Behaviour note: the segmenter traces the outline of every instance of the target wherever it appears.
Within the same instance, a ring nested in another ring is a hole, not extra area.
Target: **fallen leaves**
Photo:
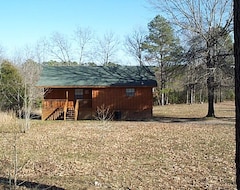
[[[129,122],[125,121],[113,122],[109,122],[107,128],[102,127],[100,122],[96,121],[62,122],[57,121],[55,122],[37,122],[27,133],[23,134],[19,137],[17,142],[19,165],[20,167],[27,159],[27,164],[19,171],[18,178],[43,184],[54,185],[67,189],[164,189],[215,189],[232,189],[236,188],[235,181],[235,166],[234,162],[235,150],[235,134],[234,124],[223,124],[219,125],[215,123],[199,122],[162,123],[157,121],[149,122]],[[11,151],[1,150],[5,154],[0,154],[1,175],[8,176],[9,167],[3,167],[11,163]],[[6,137],[1,136],[1,145],[4,149],[10,146]]]

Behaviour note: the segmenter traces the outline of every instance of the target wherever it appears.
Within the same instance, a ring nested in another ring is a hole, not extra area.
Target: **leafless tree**
[[[98,56],[99,60],[102,65],[105,65],[112,61],[116,52],[118,49],[119,40],[117,38],[112,32],[107,32],[109,33],[105,33],[104,37],[100,39],[99,38],[96,53]]]
[[[44,38],[40,39],[40,40],[36,42],[35,46],[33,47],[34,53],[34,60],[38,63],[40,64],[44,62],[45,60],[46,62],[48,58],[47,54],[48,56],[48,42],[46,38]]]
[[[38,58],[35,58],[41,56],[36,53],[39,53],[35,51],[34,47],[30,46],[25,46],[24,48],[19,51],[16,55],[14,59],[14,63],[17,65],[22,77],[23,81],[23,86],[24,92],[23,97],[20,97],[24,100],[23,109],[22,107],[24,118],[25,116],[25,124],[22,130],[25,132],[26,131],[30,128],[30,117],[33,110],[33,107],[36,102],[37,98],[41,96],[42,94],[41,89],[36,88],[36,84],[38,80],[40,73],[41,69],[41,65],[33,60]]]
[[[52,56],[58,60],[64,63],[69,64],[71,60],[71,44],[69,40],[65,35],[58,32],[56,32],[52,34],[48,43],[48,51],[50,54],[50,56]]]
[[[108,122],[112,120],[113,120],[113,116],[114,116],[113,112],[111,111],[109,106],[105,106],[104,104],[99,107],[97,107],[96,114],[95,118],[97,118],[95,119],[101,121],[101,122],[103,126],[103,127],[107,127]]]
[[[131,35],[126,36],[125,42],[125,46],[127,51],[132,57],[136,59],[136,60],[139,64],[141,67],[143,64],[143,51],[144,53],[142,46],[145,40],[146,32],[141,28],[137,28],[139,29],[135,29]]]
[[[232,11],[232,0],[198,0],[194,1],[190,0],[182,0],[178,1],[174,0],[149,0],[154,6],[156,8],[159,10],[165,11],[170,18],[169,18],[179,29],[183,30],[200,37],[205,44],[205,50],[204,57],[208,72],[207,84],[208,90],[208,112],[207,116],[211,117],[215,115],[214,110],[214,88],[215,82],[214,75],[216,59],[216,51],[215,46],[219,37],[223,35],[231,29],[231,24],[233,16]],[[218,31],[213,29],[215,29],[219,27],[222,29]]]
[[[24,99],[25,125],[24,131],[28,130],[30,127],[30,117],[32,113],[33,109],[39,94],[39,90],[35,85],[38,80],[41,68],[40,65],[33,61],[34,60],[28,59],[30,60],[26,60],[25,63],[22,64],[21,69],[22,74],[24,79],[24,88],[25,90],[24,95]]]
[[[89,45],[93,42],[94,36],[94,35],[93,31],[89,28],[82,28],[78,27],[74,33],[74,39],[76,43],[78,55],[79,57],[79,64],[84,64],[84,57],[85,59],[88,55],[88,45]]]

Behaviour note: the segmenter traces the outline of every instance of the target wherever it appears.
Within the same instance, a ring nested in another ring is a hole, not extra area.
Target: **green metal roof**
[[[83,86],[88,87],[94,87],[101,86],[99,87],[114,86],[118,87],[125,86],[150,86],[154,87],[157,85],[153,71],[153,67],[135,66],[118,66],[114,67],[100,66],[44,66],[39,80],[37,84],[38,87],[79,87]]]

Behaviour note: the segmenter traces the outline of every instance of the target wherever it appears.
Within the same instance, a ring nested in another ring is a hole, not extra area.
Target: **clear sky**
[[[102,36],[107,32],[112,32],[122,39],[128,34],[131,34],[134,28],[140,27],[147,28],[147,24],[153,19],[156,14],[153,9],[150,9],[150,4],[145,0],[1,0],[0,23],[1,28],[0,33],[0,45],[4,47],[8,52],[26,45],[34,43],[44,37],[49,37],[53,32],[57,32],[68,35],[72,35],[76,28],[80,27],[84,28],[88,27],[94,31],[98,36]]]

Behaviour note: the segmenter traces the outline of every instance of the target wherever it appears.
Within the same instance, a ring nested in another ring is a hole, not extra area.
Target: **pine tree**
[[[0,68],[0,108],[3,110],[19,110],[23,107],[23,102],[24,90],[21,76],[17,69],[13,64],[6,60],[4,60],[1,65]]]

